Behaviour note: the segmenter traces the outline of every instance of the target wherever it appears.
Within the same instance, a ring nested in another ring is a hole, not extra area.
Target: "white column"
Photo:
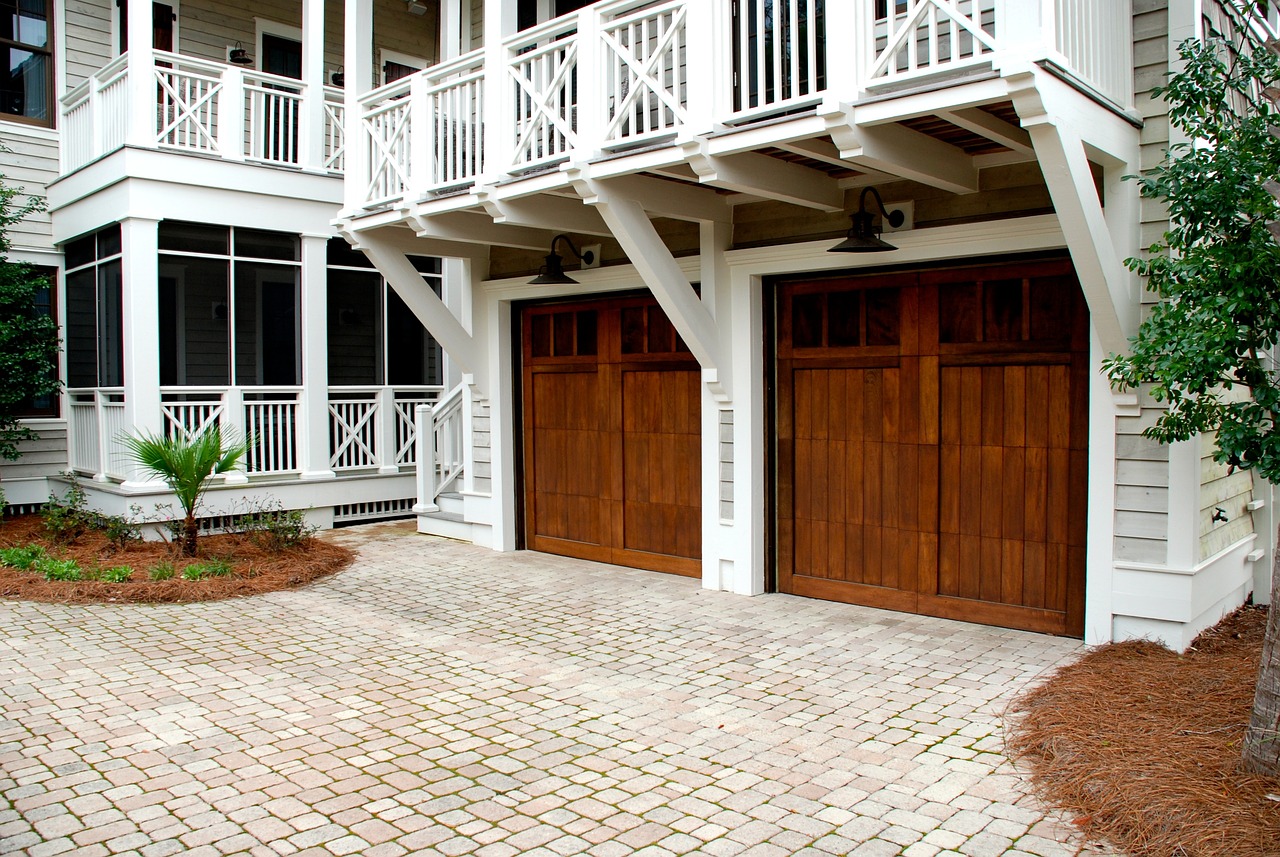
[[[1174,569],[1185,570],[1193,569],[1199,561],[1201,465],[1201,445],[1198,437],[1188,441],[1169,444],[1169,493],[1167,559],[1167,566]]]
[[[605,52],[601,40],[600,14],[592,4],[577,12],[578,22],[577,128],[578,143],[571,155],[576,161],[589,161],[602,151],[607,124],[605,107],[606,97],[604,75]]]
[[[158,347],[158,333],[160,325],[158,293],[158,219],[129,218],[121,223],[122,251],[122,333],[124,392],[125,401],[124,422],[125,430],[134,433],[160,434],[163,428],[160,393],[160,357]],[[127,485],[150,485],[133,465],[127,465]],[[116,445],[116,438],[108,438],[106,444],[109,449]]]
[[[506,51],[502,39],[516,31],[516,0],[484,0],[484,43],[485,61],[484,150],[485,174],[476,184],[492,184],[500,178],[512,164],[514,143],[514,108],[512,87],[509,82]]]
[[[359,210],[365,199],[368,180],[367,171],[368,138],[364,131],[359,98],[373,88],[373,0],[346,0],[345,7],[344,94],[346,143],[344,197],[346,213],[353,214]]]
[[[873,58],[873,0],[845,0],[845,2],[828,3],[826,7],[826,50],[827,98],[836,105],[856,100],[860,89],[861,79]]]
[[[439,35],[440,39],[439,52],[439,62],[447,62],[467,52],[467,45],[464,44],[466,20],[466,11],[463,0],[441,0],[440,7]]]
[[[305,84],[305,92],[300,120],[300,166],[306,169],[322,169],[324,154],[324,96],[325,70],[324,66],[325,42],[324,0],[303,0],[302,15],[302,78]]]
[[[328,397],[327,275],[326,265],[328,236],[303,234],[302,239],[301,339],[303,388],[300,402],[299,439],[299,460],[302,479],[327,479],[336,477],[330,464]]]
[[[153,48],[153,10],[151,2],[135,2],[130,5],[127,25],[128,57],[128,84],[131,108],[126,140],[131,145],[149,148],[154,148],[156,144],[156,82]]]

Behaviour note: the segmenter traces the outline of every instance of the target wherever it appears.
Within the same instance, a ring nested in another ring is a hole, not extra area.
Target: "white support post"
[[[604,83],[604,53],[601,38],[601,15],[592,3],[578,11],[577,108],[577,120],[576,125],[578,144],[572,156],[575,160],[590,161],[601,152],[607,125],[605,106],[606,98]]]
[[[434,512],[440,508],[435,504],[436,490],[436,477],[433,420],[433,408],[429,405],[418,405],[415,409],[415,440],[417,463],[416,473],[417,501],[413,510],[419,514]]]
[[[512,165],[515,142],[512,121],[515,111],[513,86],[509,70],[507,53],[502,40],[508,35],[515,32],[515,3],[510,0],[484,0],[485,100],[483,126],[486,130],[484,134],[484,175],[477,180],[477,185],[494,184]]]
[[[128,85],[131,108],[126,140],[129,145],[147,148],[155,148],[157,143],[156,80],[153,46],[153,9],[151,3],[134,3],[129,11],[127,26],[128,56]]]
[[[236,439],[247,439],[251,441],[250,451],[259,439],[247,438],[243,389],[238,386],[232,386],[224,393],[221,425],[224,436]],[[247,482],[248,456],[246,456],[239,467],[227,473],[224,480],[226,484],[242,484]]]
[[[110,455],[109,430],[105,415],[105,410],[103,400],[104,392],[100,389],[95,389],[93,393],[94,399],[94,418],[97,429],[98,469],[92,477],[93,482],[105,483],[110,481],[108,474]]]
[[[440,7],[439,35],[440,41],[439,52],[440,62],[448,62],[468,52],[463,43],[465,19],[463,0],[441,0]]]
[[[121,222],[122,254],[122,334],[125,430],[132,433],[160,434],[164,430],[160,394],[160,358],[158,344],[160,325],[158,285],[158,220],[130,218]],[[152,485],[135,466],[128,465],[126,486]],[[104,450],[112,450],[119,442],[119,438],[105,437]],[[103,461],[103,472],[111,472],[110,461]]]
[[[391,386],[383,386],[377,393],[376,411],[374,416],[376,443],[375,447],[379,465],[378,473],[387,475],[399,473],[399,467],[396,461],[397,443],[396,429],[395,392]]]
[[[244,76],[242,68],[229,66],[223,70],[222,77],[223,82],[217,108],[218,121],[217,144],[220,155],[224,160],[239,161],[245,160],[245,131],[246,103]]]
[[[324,52],[325,41],[324,0],[302,0],[302,62],[303,80],[305,84],[301,113],[299,117],[299,137],[300,141],[299,164],[302,168],[316,171],[323,169],[325,116],[324,107],[324,85],[325,81]]]
[[[430,83],[425,75],[417,74],[410,79],[409,110],[410,160],[408,167],[409,171],[406,200],[420,200],[436,180],[436,166],[435,147],[439,144],[432,131],[431,100],[428,91]]]
[[[1200,487],[1201,449],[1199,437],[1191,440],[1169,444],[1169,492],[1167,558],[1166,564],[1172,569],[1193,570],[1199,561],[1200,509]]]
[[[346,0],[345,4],[344,97],[345,162],[344,204],[346,213],[353,214],[359,211],[364,203],[368,184],[368,136],[365,130],[360,100],[373,86],[373,0]]]
[[[326,267],[328,235],[302,235],[302,291],[301,310],[303,385],[299,407],[299,460],[302,479],[328,479],[336,477],[330,462],[328,376],[327,271]]]
[[[859,91],[862,77],[870,66],[873,58],[874,27],[873,0],[845,0],[845,2],[828,3],[825,9],[825,20],[827,44],[826,59],[827,94],[838,102],[842,98],[846,101],[853,100]]]

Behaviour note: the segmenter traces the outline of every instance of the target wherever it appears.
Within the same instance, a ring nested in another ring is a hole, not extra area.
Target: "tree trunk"
[[[196,554],[198,531],[198,523],[194,514],[188,514],[184,520],[183,554],[193,558]]]
[[[1274,553],[1271,589],[1271,600],[1266,628],[1251,720],[1245,736],[1242,755],[1245,769],[1250,772],[1280,778],[1280,536],[1278,536]]]

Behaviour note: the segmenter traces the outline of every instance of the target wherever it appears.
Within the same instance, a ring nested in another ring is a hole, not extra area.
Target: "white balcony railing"
[[[604,0],[507,38],[497,52],[478,51],[365,94],[359,101],[362,165],[347,165],[368,209],[476,183],[493,184],[573,158],[588,159],[638,146],[652,146],[815,107],[835,88],[842,103],[994,67],[1008,60],[1047,61],[1124,108],[1132,102],[1131,26],[1124,4],[1103,0],[804,0]]]
[[[443,388],[431,386],[414,387],[330,387],[328,407],[330,467],[336,472],[382,468],[389,470],[416,463],[416,432],[413,413],[416,406],[434,402]]]
[[[323,127],[306,128],[306,103],[313,95],[303,81],[167,52],[155,51],[148,54],[125,54],[103,67],[62,99],[62,173],[68,173],[127,144],[147,148],[212,155],[231,161],[244,161],[339,172],[344,168],[345,137],[341,90],[325,89],[314,96],[324,100]],[[134,87],[131,82],[130,56],[154,77],[154,86]],[[305,145],[310,134],[322,140],[316,148]],[[308,157],[319,157],[318,163],[307,163]],[[320,155],[307,154],[314,148]]]

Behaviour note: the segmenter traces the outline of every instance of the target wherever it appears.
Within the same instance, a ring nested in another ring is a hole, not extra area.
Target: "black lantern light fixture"
[[[878,191],[873,186],[866,186],[860,195],[858,211],[851,216],[851,227],[845,240],[833,247],[829,248],[828,252],[882,252],[895,250],[898,248],[878,238],[880,231],[874,223],[875,214],[866,208],[868,194],[871,194],[884,217],[892,227],[900,227],[906,218],[902,210],[888,211]]]
[[[595,253],[590,250],[580,253],[567,234],[558,234],[552,238],[550,252],[545,258],[545,263],[538,276],[529,282],[530,285],[557,284],[577,284],[577,281],[565,275],[562,265],[563,258],[555,252],[556,242],[564,242],[574,256],[588,266],[592,265],[595,260]]]
[[[250,57],[240,41],[237,41],[234,47],[229,51],[228,56],[229,61],[233,64],[244,66],[248,66],[253,64],[253,59]]]
[[[341,65],[337,70],[333,72],[331,77],[332,85],[336,87],[343,87],[345,82],[344,68]]]

